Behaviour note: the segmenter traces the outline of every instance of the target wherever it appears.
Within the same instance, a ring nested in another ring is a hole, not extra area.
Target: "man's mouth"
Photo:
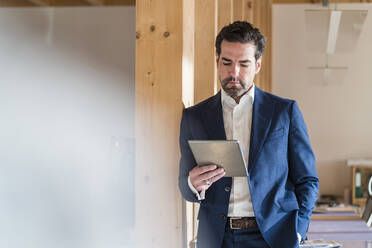
[[[228,84],[233,86],[237,86],[241,84],[240,83],[239,81],[229,81]]]

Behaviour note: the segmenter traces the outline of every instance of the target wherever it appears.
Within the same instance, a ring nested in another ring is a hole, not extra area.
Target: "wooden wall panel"
[[[253,20],[253,0],[244,0],[243,9],[243,19],[249,22],[252,22]]]
[[[182,205],[181,196],[178,189],[178,179],[179,149],[178,142],[180,121],[182,109],[182,0],[165,0],[161,1],[140,0],[136,2],[136,127],[136,247],[181,247],[182,243]]]
[[[232,7],[233,11],[232,16],[232,21],[243,20],[244,14],[244,9],[243,11],[244,5],[245,0],[234,0],[232,3],[233,6]]]
[[[233,3],[233,21],[236,21],[243,20],[251,22],[253,17],[253,0],[234,0]]]
[[[267,39],[266,48],[263,56],[262,65],[261,71],[257,74],[255,80],[255,84],[262,89],[269,92],[271,91],[272,79],[272,57],[271,59],[272,53],[271,49],[272,47],[272,34],[271,36],[272,30],[272,0],[253,0],[252,2],[253,14],[252,23],[254,26],[259,28],[260,32],[264,34]]]
[[[214,95],[214,90],[216,79],[216,68],[214,42],[217,30],[217,6],[216,0],[195,0],[195,64],[194,71],[195,75],[194,94],[194,102],[197,103],[213,95]]]
[[[218,18],[218,22],[217,33],[221,30],[222,27],[231,23],[233,19],[233,14],[234,10],[233,5],[234,0],[216,0],[218,5],[218,10],[217,14]]]

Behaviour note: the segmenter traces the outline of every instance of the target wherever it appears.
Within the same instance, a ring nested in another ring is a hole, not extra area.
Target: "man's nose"
[[[240,69],[238,65],[232,65],[231,67],[230,74],[231,76],[236,78],[239,74]]]

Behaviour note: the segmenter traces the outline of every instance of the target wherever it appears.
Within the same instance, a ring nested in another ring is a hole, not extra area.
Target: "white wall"
[[[67,247],[71,248],[114,247],[133,247],[134,227],[134,169],[135,59],[135,7],[101,7],[77,8],[0,8],[0,247],[16,248],[31,247]]]
[[[343,81],[325,85],[314,80],[309,79],[308,66],[317,64],[316,54],[312,54],[307,51],[305,29],[305,20],[304,9],[313,9],[316,5],[285,5],[281,4],[273,6],[273,93],[297,100],[302,111],[309,130],[312,145],[317,158],[317,168],[320,178],[320,194],[335,194],[342,195],[345,187],[350,187],[350,170],[345,164],[348,158],[372,157],[372,67],[372,4],[338,4],[339,9],[365,9],[369,11],[358,43],[353,53],[349,54],[338,54],[330,58],[330,64],[348,66],[348,71]],[[324,61],[318,56],[319,63],[324,65]],[[315,41],[318,37],[312,37]]]

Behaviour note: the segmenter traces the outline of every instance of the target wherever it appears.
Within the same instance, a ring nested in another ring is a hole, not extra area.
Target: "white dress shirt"
[[[226,94],[222,88],[221,91],[221,99],[223,114],[224,126],[227,140],[239,140],[247,166],[248,162],[252,119],[252,115],[254,96],[254,85],[240,100],[238,105],[233,98]],[[229,217],[241,217],[254,216],[254,214],[247,177],[233,177],[229,203],[228,214]],[[205,191],[198,193],[191,183],[189,176],[188,180],[188,184],[191,190],[195,193],[199,200],[203,200],[205,195]]]
[[[227,140],[239,140],[246,164],[248,165],[248,161],[250,142],[252,118],[252,114],[254,97],[254,85],[240,100],[239,104],[236,103],[234,99],[221,90],[221,98],[225,131]],[[254,216],[254,214],[247,177],[233,177],[229,203],[228,214],[229,217],[233,217]]]

